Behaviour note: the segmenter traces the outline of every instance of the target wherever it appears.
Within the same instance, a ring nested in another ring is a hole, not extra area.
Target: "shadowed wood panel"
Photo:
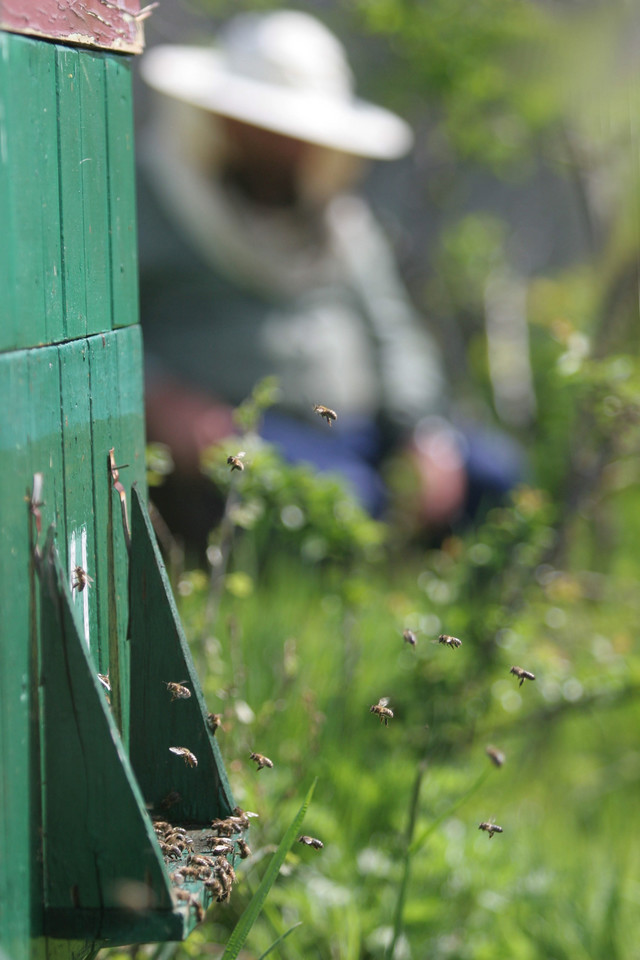
[[[131,761],[146,801],[158,812],[162,812],[164,799],[175,791],[181,798],[171,808],[171,821],[206,824],[216,817],[226,817],[233,808],[233,801],[217,742],[206,724],[207,710],[192,658],[179,619],[145,505],[135,489],[132,494],[131,609],[131,717],[130,750]],[[186,682],[191,693],[190,698],[172,700],[166,682]],[[185,747],[196,757],[197,765],[186,764],[184,757],[171,752],[172,747]]]

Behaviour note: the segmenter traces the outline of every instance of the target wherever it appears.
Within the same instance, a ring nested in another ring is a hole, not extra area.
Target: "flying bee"
[[[324,845],[322,841],[316,838],[306,835],[302,835],[298,838],[298,842],[302,843],[308,846],[312,847],[317,850],[322,849]]]
[[[500,767],[505,763],[505,754],[495,746],[488,745],[485,751],[487,755],[491,760],[495,766]]]
[[[208,726],[212,734],[215,734],[217,730],[221,725],[222,721],[222,715],[214,713],[209,713],[206,718]]]
[[[111,685],[108,674],[104,675],[99,673],[97,675],[99,681],[104,688],[109,692],[111,692]]]
[[[237,842],[238,854],[241,859],[245,859],[251,856],[251,850],[247,842],[243,839],[239,839]]]
[[[185,747],[170,747],[169,750],[173,753],[184,758],[186,764],[191,767],[197,767],[198,761],[195,755]]]
[[[78,565],[73,569],[72,588],[80,593],[84,591],[84,589],[94,582],[92,577],[89,576],[82,566]]]
[[[178,699],[187,699],[191,697],[191,692],[184,684],[189,681],[173,682],[164,681],[168,691],[172,694],[171,698],[171,702]]]
[[[250,759],[256,762],[258,771],[265,767],[269,768],[273,768],[274,765],[272,760],[262,754],[254,752],[250,754]]]
[[[371,706],[370,708],[370,712],[379,716],[380,722],[387,726],[390,719],[394,717],[392,709],[388,707],[389,701],[389,697],[384,697],[379,699],[378,703]]]
[[[245,464],[243,463],[243,459],[246,455],[245,451],[241,451],[234,455],[229,455],[226,462],[230,467],[232,473],[234,470],[243,471],[245,468]]]
[[[502,833],[504,829],[500,826],[491,822],[487,821],[488,822],[483,822],[479,825],[479,829],[488,832],[490,840],[493,837],[494,833]]]
[[[454,648],[458,648],[462,645],[462,641],[455,637],[445,634],[441,634],[438,639],[439,643],[446,645],[452,649]]]
[[[518,666],[511,666],[510,673],[514,675],[520,679],[519,686],[523,684],[525,679],[533,681],[535,679],[535,675],[531,672],[524,669]]]
[[[320,417],[326,420],[328,426],[331,426],[331,422],[337,420],[337,413],[333,410],[323,405],[319,404],[314,404],[313,407],[314,411],[318,413]]]
[[[412,647],[416,647],[417,639],[416,635],[411,629],[405,629],[403,632],[403,638],[405,642],[409,643]]]
[[[181,801],[181,795],[176,791],[172,791],[161,801],[160,806],[163,810],[169,810],[173,806]]]

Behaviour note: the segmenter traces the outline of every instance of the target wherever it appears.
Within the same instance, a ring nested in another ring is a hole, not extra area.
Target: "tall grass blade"
[[[271,944],[266,951],[262,953],[258,960],[263,960],[283,941],[298,927],[302,925],[302,921],[299,921],[291,927]]]
[[[427,763],[421,762],[418,767],[409,806],[409,814],[404,846],[403,871],[398,893],[394,921],[393,935],[386,955],[389,960],[394,960],[396,946],[402,932],[405,901],[409,878],[411,858],[411,850],[416,821],[421,787]]]
[[[300,808],[282,839],[252,899],[233,930],[222,956],[221,960],[235,960],[263,906],[267,896],[278,875],[280,869],[294,841],[302,823],[313,794],[317,780],[317,777],[313,782]]]

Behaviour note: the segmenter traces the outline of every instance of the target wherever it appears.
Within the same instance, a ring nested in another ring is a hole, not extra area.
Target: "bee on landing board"
[[[196,918],[200,923],[204,918],[204,910],[202,905],[194,895],[187,891],[179,889],[173,890],[173,894],[176,899],[187,903],[188,907],[193,907],[196,914]]]
[[[524,669],[518,666],[512,666],[509,672],[520,679],[519,686],[523,684],[525,679],[532,681],[536,680],[535,679],[535,675],[531,672]]]
[[[78,565],[73,569],[72,584],[72,589],[77,590],[80,594],[83,590],[95,581],[87,573],[82,566]]]
[[[185,747],[170,747],[169,750],[173,753],[184,758],[186,764],[191,767],[197,767],[198,761],[195,755]]]
[[[188,681],[172,682],[162,681],[166,684],[167,689],[172,695],[171,702],[178,699],[187,699],[191,697],[191,692],[184,684]]]
[[[298,838],[298,842],[302,843],[308,846],[312,847],[317,850],[322,849],[324,845],[323,842],[316,838],[306,835],[302,835]]]
[[[441,634],[438,639],[439,643],[446,645],[451,649],[458,648],[462,645],[462,641],[456,637],[444,634]]]
[[[245,468],[245,464],[243,463],[243,459],[246,455],[246,451],[240,451],[235,455],[229,455],[226,462],[230,467],[232,473],[234,470],[243,471]]]
[[[250,759],[256,762],[258,771],[265,767],[269,768],[273,768],[274,765],[272,760],[265,756],[259,753],[253,752],[250,755]]]
[[[483,822],[479,825],[479,829],[484,831],[488,833],[490,839],[493,837],[494,833],[502,833],[504,829],[500,826],[491,822],[487,821],[488,822]]]
[[[370,712],[377,715],[382,723],[387,726],[390,719],[394,717],[392,709],[388,706],[390,698],[384,697],[379,699],[378,703],[371,706],[370,708]]]
[[[313,407],[314,411],[317,412],[319,416],[325,420],[328,426],[331,426],[331,422],[337,420],[337,413],[333,410],[323,405],[319,404],[314,404]]]

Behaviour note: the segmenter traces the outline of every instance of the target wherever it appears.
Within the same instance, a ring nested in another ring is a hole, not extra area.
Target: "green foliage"
[[[316,473],[308,464],[287,465],[273,446],[264,442],[256,434],[248,434],[243,438],[245,470],[230,472],[227,457],[239,451],[230,441],[210,450],[204,457],[203,470],[224,495],[236,494],[228,514],[234,526],[252,534],[251,544],[258,561],[277,549],[296,552],[302,562],[352,562],[358,559],[372,561],[379,556],[386,534],[385,527],[370,518],[358,504],[339,476]]]
[[[164,478],[173,471],[174,467],[173,460],[169,448],[165,444],[155,442],[146,444],[146,477],[148,485],[151,487],[159,486],[164,482]]]

